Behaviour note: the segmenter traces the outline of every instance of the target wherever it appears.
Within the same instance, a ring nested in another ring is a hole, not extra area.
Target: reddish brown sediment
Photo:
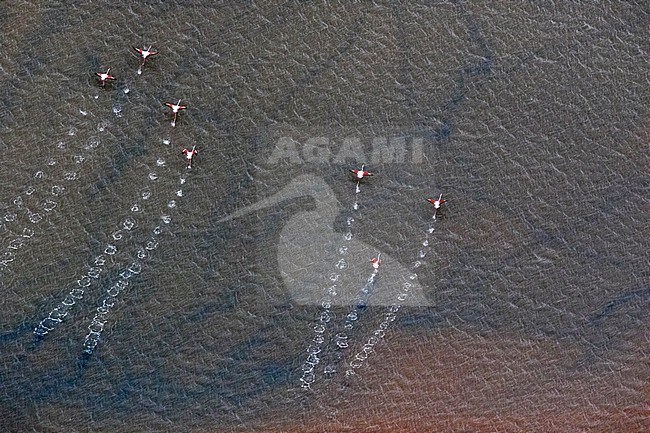
[[[494,332],[488,335],[472,335],[457,331],[445,331],[427,335],[394,335],[371,355],[355,380],[339,396],[335,390],[329,397],[325,394],[319,400],[343,401],[342,405],[332,404],[322,413],[306,413],[299,426],[276,425],[273,421],[264,426],[265,432],[437,432],[493,431],[506,432],[554,431],[571,432],[635,432],[650,431],[650,407],[648,403],[648,385],[640,382],[639,378],[648,377],[649,367],[642,359],[608,360],[607,365],[580,366],[584,352],[581,347],[549,339],[533,340]],[[649,335],[639,332],[633,339],[640,342]]]
[[[646,432],[648,428],[648,410],[641,412],[623,411],[618,413],[568,412],[561,416],[551,415],[541,418],[535,415],[527,417],[503,417],[499,418],[479,417],[460,417],[445,415],[430,421],[406,421],[392,420],[387,422],[383,419],[375,420],[367,420],[362,424],[349,423],[343,424],[334,424],[275,430],[264,430],[265,432],[300,433],[318,433],[331,432],[339,433],[350,432],[395,433],[452,432],[475,432],[484,431],[509,433],[536,432],[540,431],[569,432],[606,432],[610,431],[636,433]]]
[[[198,411],[194,426],[184,426],[183,431],[200,433],[297,432],[305,433],[382,432],[523,432],[638,433],[650,431],[649,378],[650,368],[645,358],[631,355],[644,353],[650,334],[646,329],[640,328],[618,335],[618,341],[606,352],[594,355],[588,342],[578,339],[533,338],[520,334],[493,331],[481,334],[456,330],[402,330],[394,327],[345,387],[340,379],[326,387],[321,380],[314,383],[312,391],[292,393],[285,389],[256,398],[254,405],[237,408],[238,421],[224,418],[223,402],[215,400],[214,410]],[[147,410],[102,422],[104,432],[123,431],[123,425],[145,426],[164,426],[165,406],[153,401],[146,401]],[[84,418],[84,410],[72,410],[62,402],[39,411],[40,418],[61,421],[63,412],[71,425],[54,424],[55,431],[70,430]],[[192,370],[184,363],[182,381],[198,378],[195,386],[198,391],[210,383],[199,376],[203,366],[217,363],[217,358],[198,359]],[[101,394],[111,393],[110,384],[97,384],[108,388]],[[351,355],[359,350],[358,344],[347,353]],[[231,427],[240,423],[246,427]]]

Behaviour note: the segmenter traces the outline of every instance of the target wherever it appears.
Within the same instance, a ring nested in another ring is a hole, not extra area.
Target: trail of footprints
[[[442,194],[438,200],[427,199],[434,207],[434,214],[421,242],[422,247],[418,251],[416,260],[412,263],[409,275],[405,278],[392,303],[385,312],[381,321],[368,337],[361,339],[364,343],[354,355],[345,360],[347,350],[352,343],[349,335],[359,321],[373,292],[378,279],[381,262],[380,255],[372,259],[373,268],[369,276],[358,292],[355,301],[343,319],[342,330],[331,337],[330,328],[335,327],[332,323],[336,318],[332,310],[333,302],[340,289],[337,284],[347,266],[345,259],[349,246],[353,241],[353,225],[359,210],[360,183],[357,182],[350,214],[346,219],[347,230],[338,249],[339,257],[330,276],[331,284],[327,289],[321,301],[321,310],[313,327],[314,334],[306,350],[307,356],[301,367],[302,373],[299,380],[302,389],[310,389],[318,377],[319,372],[327,378],[332,378],[337,372],[338,365],[343,364],[345,378],[355,375],[374,351],[374,347],[385,337],[386,333],[397,316],[418,278],[417,271],[426,255],[437,219],[437,212],[443,202]],[[352,170],[360,180],[365,177],[357,173],[364,170],[363,165],[361,170]],[[324,352],[329,346],[333,346],[329,352]],[[321,371],[317,368],[320,364],[324,364]]]
[[[101,136],[93,135],[86,137],[79,136],[79,130],[74,126],[70,126],[64,136],[56,144],[52,145],[52,152],[43,160],[43,165],[31,175],[31,181],[21,194],[12,199],[10,204],[4,206],[0,221],[0,234],[4,239],[0,246],[0,277],[10,269],[11,263],[16,260],[19,250],[23,250],[38,231],[37,227],[43,225],[49,216],[54,214],[59,205],[74,186],[75,182],[82,178],[82,169],[89,159],[92,159],[96,150],[101,144]],[[110,122],[102,120],[97,124],[96,131],[80,131],[91,134],[105,134]],[[88,123],[86,117],[92,110],[85,106],[77,111],[83,117],[72,123]],[[121,108],[118,104],[113,106],[113,113],[121,118]],[[74,149],[71,141],[84,143],[79,147]],[[126,86],[122,91],[127,95],[131,90]],[[99,95],[95,95],[93,99],[99,99]]]
[[[122,245],[125,241],[134,237],[146,216],[143,211],[144,206],[152,197],[151,188],[144,187],[133,200],[128,215],[123,217],[117,227],[107,235],[101,252],[88,263],[73,281],[69,283],[63,297],[37,325],[33,332],[36,338],[42,338],[57,328],[65,319],[75,306],[95,285],[99,284],[103,275],[108,273],[110,269],[118,269],[119,278],[98,296],[98,305],[88,327],[88,332],[83,341],[83,351],[91,355],[99,342],[110,313],[129,285],[131,278],[139,274],[143,266],[157,248],[165,227],[172,223],[172,215],[184,193],[183,188],[187,180],[187,174],[183,173],[173,194],[167,198],[163,209],[158,209],[160,220],[146,234],[146,241],[129,254]],[[148,172],[145,181],[154,182],[159,180],[161,170],[168,172],[167,163],[163,157],[157,156],[155,163],[156,169]],[[57,164],[57,159],[52,157],[47,160],[46,168],[37,172],[34,177],[40,180],[44,179],[47,168]],[[66,188],[56,181],[51,187],[51,194],[56,197],[62,194]],[[12,254],[5,255],[0,263],[0,269],[8,267],[9,263],[15,259],[15,254],[12,250]],[[50,198],[45,200],[43,208],[46,212],[51,212],[56,206],[56,201]],[[16,250],[26,243],[17,237],[5,248]],[[99,146],[99,139],[91,138],[83,149],[90,151]],[[7,211],[4,217],[5,222],[15,222],[17,211]],[[41,220],[36,212],[26,209],[30,221],[35,224]],[[66,171],[63,178],[70,181],[78,178],[75,171]],[[89,155],[78,154],[73,156],[75,164],[81,164]],[[34,230],[25,226],[22,236],[28,238],[34,236]],[[104,88],[107,78],[103,73],[96,73]],[[21,196],[14,200],[16,210],[22,209]],[[190,164],[195,152],[189,154],[184,149],[184,153]],[[121,116],[121,110],[113,106],[112,111],[117,116]],[[31,186],[26,190],[26,194],[31,194],[37,189]],[[119,252],[127,256],[128,260],[118,259]],[[102,132],[106,124],[99,124],[98,130]],[[163,144],[170,145],[170,139],[164,139]],[[137,73],[141,74],[144,58]],[[77,130],[71,129],[69,135],[74,135]],[[57,148],[66,148],[61,141]],[[80,110],[81,115],[86,116],[87,112]],[[175,126],[175,116],[171,126]],[[127,87],[123,93],[130,92]]]
[[[150,258],[153,251],[158,247],[160,235],[163,233],[163,225],[169,225],[172,221],[171,213],[177,206],[177,202],[176,198],[171,198],[167,203],[167,212],[162,215],[160,219],[160,224],[155,226],[150,232],[147,240],[143,246],[139,247],[132,258],[132,261],[119,274],[120,278],[113,284],[101,295],[96,312],[88,327],[89,331],[84,340],[84,352],[91,354],[97,345],[111,310],[119,299],[119,295],[128,287],[130,279],[141,272],[143,264]],[[182,176],[179,180],[179,188],[174,195],[181,198],[183,195],[182,185],[186,182],[186,177]]]
[[[380,323],[370,336],[366,338],[362,347],[347,363],[345,375],[350,376],[355,374],[355,370],[361,368],[367,359],[374,351],[374,346],[380,342],[384,337],[392,322],[396,320],[398,313],[402,307],[418,277],[417,270],[422,264],[421,260],[425,258],[427,254],[426,248],[430,246],[430,236],[434,233],[435,229],[436,214],[434,214],[432,221],[429,226],[421,243],[424,248],[419,250],[416,259],[411,266],[411,273],[403,283],[401,288],[394,300],[393,304],[388,307]],[[346,329],[349,323],[346,320]]]
[[[429,200],[435,207],[433,219],[426,232],[416,259],[411,266],[411,271],[377,327],[371,333],[352,357],[346,353],[352,344],[350,334],[358,322],[379,278],[380,256],[373,259],[373,266],[367,279],[358,292],[357,299],[332,337],[335,318],[332,307],[340,291],[339,280],[347,268],[346,255],[353,240],[353,226],[359,210],[360,181],[371,174],[362,169],[353,171],[357,180],[354,197],[346,222],[347,230],[337,251],[339,256],[329,277],[331,284],[326,289],[321,302],[321,310],[313,327],[313,336],[306,350],[307,356],[301,367],[300,383],[302,388],[310,389],[320,373],[330,378],[336,373],[339,365],[344,365],[345,376],[352,376],[362,367],[397,317],[417,278],[417,271],[426,255],[431,235],[435,232],[436,211],[444,201]],[[99,294],[95,313],[87,327],[88,331],[83,341],[83,353],[92,354],[99,342],[111,312],[127,290],[134,276],[140,274],[144,265],[158,246],[165,227],[172,223],[172,214],[182,196],[187,177],[184,173],[179,179],[176,191],[168,198],[159,221],[146,234],[146,241],[130,253],[122,250],[121,244],[132,237],[142,223],[142,208],[151,197],[150,188],[144,188],[134,200],[129,210],[130,214],[122,218],[118,226],[107,236],[101,252],[90,261],[70,284],[64,296],[38,324],[33,331],[36,338],[43,338],[61,324],[76,305],[110,269],[119,269],[118,278]],[[79,167],[100,144],[98,137],[90,137],[82,151],[74,152],[71,159],[64,140],[56,144],[57,154],[46,159],[44,166],[33,174],[33,181],[3,212],[0,228],[5,239],[0,248],[0,277],[16,258],[16,254],[36,234],[36,227],[47,215],[56,209],[67,188],[65,184],[79,179]],[[141,74],[146,58],[155,54],[149,50],[135,49],[143,58],[136,74]],[[178,111],[187,108],[178,104],[165,103],[172,109],[174,127]],[[114,78],[106,73],[98,72],[102,87]],[[191,169],[192,157],[198,152],[182,150]],[[153,171],[147,174],[147,181],[155,182],[160,175]],[[165,169],[166,161],[159,156],[156,161],[157,169]],[[73,167],[64,167],[58,175],[52,173],[57,167],[71,162]],[[113,107],[113,114],[121,117],[121,106]],[[69,137],[77,134],[73,126],[68,132]],[[127,256],[126,260],[117,258],[119,251]],[[99,124],[98,131],[104,131],[105,125]],[[325,352],[331,342],[332,350]],[[86,116],[87,112],[79,110],[81,115]]]
[[[5,207],[0,222],[0,230],[4,239],[0,247],[0,277],[9,270],[11,263],[15,261],[19,251],[23,249],[38,231],[38,227],[57,207],[62,198],[66,194],[71,183],[80,178],[79,169],[89,156],[91,150],[97,147],[90,142],[85,145],[81,151],[75,152],[70,159],[70,152],[66,152],[68,147],[65,140],[60,140],[55,146],[55,153],[47,157],[44,162],[44,166],[40,168],[31,175],[32,181],[21,194],[12,199],[10,204]],[[70,128],[67,135],[71,137],[77,134],[76,128]]]
[[[360,187],[357,182],[355,193],[355,198],[351,208],[351,213],[346,219],[347,230],[344,236],[341,244],[337,249],[339,257],[329,278],[331,283],[321,301],[321,305],[322,309],[313,328],[314,333],[310,344],[306,350],[308,355],[306,360],[302,363],[302,373],[300,378],[301,386],[308,389],[313,384],[317,377],[317,367],[321,362],[321,353],[326,345],[328,325],[334,317],[332,310],[333,303],[338,294],[341,289],[337,284],[347,266],[345,258],[349,247],[353,240],[353,234],[352,230],[355,219],[353,215],[359,210],[359,199]],[[343,340],[339,344],[348,345]],[[326,372],[330,372],[329,368]]]

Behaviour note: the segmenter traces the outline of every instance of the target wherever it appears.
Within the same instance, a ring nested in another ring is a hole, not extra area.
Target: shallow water
[[[2,314],[0,318],[0,426],[3,431],[465,431],[469,429],[511,431],[639,431],[650,428],[642,412],[647,409],[648,273],[648,7],[642,2],[562,2],[501,6],[490,2],[403,1],[384,4],[291,2],[229,6],[190,0],[179,5],[157,2],[96,4],[91,2],[1,3],[0,74],[0,217]],[[374,289],[350,330],[345,321],[372,270],[369,260],[376,251],[384,258]],[[65,318],[41,338],[33,334],[39,323],[81,287]],[[315,183],[298,182],[292,195],[231,219],[233,213],[273,196],[307,173]],[[83,351],[90,325],[108,297],[100,338],[90,354]],[[389,316],[390,323],[361,366],[346,377],[350,364]],[[379,137],[405,137],[405,156],[376,153]],[[322,334],[313,382],[304,390],[304,369],[314,338]],[[161,52],[137,75],[138,61],[130,47],[150,44]],[[363,162],[375,173],[357,192],[347,170]],[[173,129],[164,102],[181,99],[189,106]],[[449,201],[435,222],[426,199],[442,192]],[[102,89],[92,74],[109,67],[118,80]],[[188,171],[179,151],[196,143],[200,153]],[[404,280],[418,283],[405,301],[399,300]],[[324,282],[336,274],[337,295],[329,295]],[[115,296],[106,295],[120,280],[125,287]],[[282,137],[296,141],[277,154]],[[344,149],[350,136],[361,143]],[[123,274],[134,263],[138,275]],[[336,346],[342,333],[349,347]]]

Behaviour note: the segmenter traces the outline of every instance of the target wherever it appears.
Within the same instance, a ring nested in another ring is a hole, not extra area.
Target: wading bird
[[[186,159],[188,160],[188,164],[187,168],[190,169],[192,168],[192,161],[193,157],[199,152],[196,150],[196,146],[193,146],[191,150],[186,149],[183,149],[182,154],[184,154]]]
[[[360,180],[366,177],[373,176],[373,173],[370,172],[365,170],[365,165],[361,165],[361,169],[353,169],[349,172],[353,173],[356,179]]]
[[[106,83],[109,79],[111,81],[116,79],[110,74],[111,67],[107,69],[106,73],[100,72],[96,72],[96,74],[99,78],[102,84],[104,87]]]
[[[428,198],[427,201],[433,205],[434,209],[434,213],[433,218],[436,219],[438,210],[441,208],[442,204],[446,203],[447,200],[442,199],[442,195],[441,193],[439,197],[437,200],[432,198]]]
[[[177,104],[166,102],[165,103],[166,106],[172,109],[173,118],[172,123],[171,123],[174,128],[175,126],[178,112],[182,110],[188,109],[187,108],[187,106],[181,105],[180,106],[181,101],[180,98]]]
[[[156,51],[152,51],[150,46],[146,49],[133,46],[132,48],[138,53],[141,58],[141,63],[138,69],[138,74],[141,74],[142,70],[142,68],[145,64],[146,61],[148,57],[157,55],[159,53]]]

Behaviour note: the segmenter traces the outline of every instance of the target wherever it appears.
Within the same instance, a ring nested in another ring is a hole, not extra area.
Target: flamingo
[[[190,169],[192,168],[192,160],[195,155],[199,153],[196,149],[196,146],[193,146],[191,150],[189,150],[186,148],[183,149],[182,154],[184,154],[187,160],[188,160],[188,164],[187,168]]]
[[[173,128],[174,127],[175,127],[178,111],[187,109],[187,106],[181,105],[180,106],[181,101],[180,98],[177,104],[166,102],[165,103],[166,106],[172,109],[173,119],[171,124]]]
[[[101,72],[96,72],[96,74],[99,78],[102,84],[104,87],[107,81],[108,80],[115,80],[115,76],[114,78],[110,73],[111,68],[108,68],[108,69],[105,73]]]
[[[433,205],[436,210],[440,208],[442,204],[446,203],[446,200],[442,199],[442,195],[441,193],[439,197],[437,200],[432,198],[428,198],[427,201]]]
[[[373,176],[373,173],[369,172],[370,171],[365,170],[365,165],[361,165],[361,169],[351,169],[350,172],[354,174],[355,178],[359,180],[363,179],[367,177]]]
[[[151,46],[148,47],[150,48],[138,48],[134,46],[132,48],[138,53],[142,60],[140,65],[137,71],[138,76],[142,73],[142,68],[143,68],[148,57],[157,55],[158,53],[157,51],[153,51]]]

